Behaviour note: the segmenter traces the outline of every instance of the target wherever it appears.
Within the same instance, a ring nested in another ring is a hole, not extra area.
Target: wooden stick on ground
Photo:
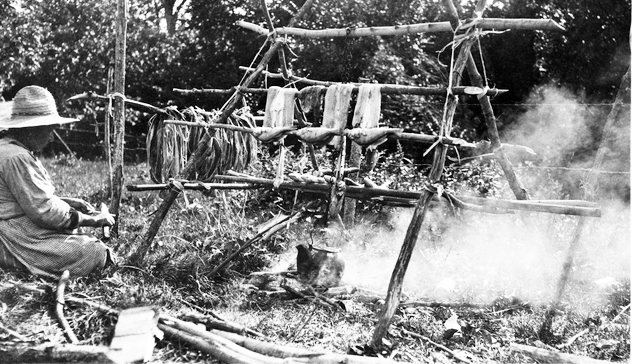
[[[608,361],[604,361],[591,358],[574,355],[571,354],[559,353],[548,350],[526,345],[511,343],[510,348],[511,350],[525,355],[535,360],[540,363],[571,364],[600,364],[611,363]]]
[[[246,249],[256,242],[260,240],[264,240],[268,238],[274,234],[287,226],[292,223],[297,221],[304,213],[300,211],[276,224],[270,226],[266,229],[260,232],[254,237],[240,247],[239,249],[229,256],[216,267],[207,275],[209,278],[214,276],[218,272],[222,269],[233,259]]]
[[[63,308],[65,304],[64,299],[64,293],[66,284],[69,278],[69,271],[65,270],[62,274],[59,281],[57,288],[56,297],[56,314],[62,328],[67,337],[72,344],[77,344],[79,341],[70,327],[68,322],[65,317],[63,312]]]
[[[6,327],[0,323],[0,331],[3,331],[12,336],[20,340],[21,341],[25,342],[29,341],[29,339],[23,335],[22,335],[17,332]]]
[[[332,307],[337,310],[341,308],[331,301],[322,299],[321,297],[311,296],[306,295],[287,285],[283,284],[279,286],[284,289],[288,292],[296,296],[310,301],[316,304],[320,305],[324,307]]]
[[[88,306],[99,310],[100,311],[110,314],[118,315],[119,311],[108,306],[85,299],[71,296],[65,296],[67,297],[62,297],[64,302],[71,302]],[[43,295],[46,294],[46,290],[28,284],[14,283],[0,283],[0,286],[4,288],[13,288],[20,289],[26,291]]]
[[[559,350],[560,349],[571,346],[577,339],[585,334],[590,331],[590,327],[582,330],[578,333],[574,335],[570,338],[564,343],[556,346]],[[598,326],[597,330],[601,330],[605,328],[612,327],[612,325],[626,310],[630,308],[630,304],[623,308],[619,314],[618,314],[611,320],[607,323],[603,323],[599,326]]]
[[[490,305],[464,302],[424,302],[418,301],[414,302],[412,301],[410,302],[404,302],[400,303],[399,307],[442,307],[465,308],[485,308]]]
[[[199,350],[210,355],[224,363],[247,364],[258,364],[267,363],[272,364],[271,362],[259,360],[253,358],[223,347],[216,342],[199,336],[190,334],[180,329],[174,328],[163,323],[159,323],[158,328],[166,333],[167,336],[190,345]],[[274,364],[282,364],[280,361]]]
[[[244,326],[237,323],[220,318],[216,315],[212,317],[195,313],[188,313],[184,315],[185,318],[198,323],[204,324],[207,328],[221,330],[221,331],[233,333],[242,335],[244,334],[248,334],[262,338],[268,338],[263,334]]]
[[[303,349],[288,347],[281,347],[277,345],[243,337],[233,334],[217,332],[217,331],[208,332],[184,321],[165,316],[161,316],[159,328],[175,338],[186,342],[226,363],[255,363],[274,364],[295,363],[318,364],[335,364],[339,363],[354,364],[396,364],[393,360],[381,358],[338,354],[326,352],[313,352]]]
[[[471,364],[471,363],[468,359],[463,358],[458,354],[446,347],[431,340],[427,337],[407,330],[406,329],[402,329],[402,331],[406,334],[422,340],[448,353],[457,360],[466,363]]]
[[[65,301],[83,305],[93,308],[108,314],[117,315],[119,314],[119,311],[117,310],[102,304],[85,299],[76,297],[69,296],[65,297]]]
[[[293,343],[298,336],[298,335],[311,320],[316,312],[317,306],[318,305],[313,305],[313,306],[303,313],[302,317],[298,320],[299,325],[296,327],[288,337],[288,341]],[[309,315],[308,314],[308,310],[309,312],[310,310]]]
[[[12,342],[0,342],[0,363],[83,363],[106,364],[114,364],[116,363],[107,356],[111,349],[105,346],[82,345],[66,344],[62,345],[50,343],[35,345],[21,343],[17,344]]]
[[[328,304],[339,309],[343,309],[344,311],[343,306],[339,306],[339,302],[321,294],[317,292],[311,286],[307,286],[307,291],[309,292],[315,297],[326,302]]]
[[[326,354],[326,352],[315,352],[307,349],[290,346],[285,346],[269,342],[262,341],[227,332],[216,330],[212,330],[211,332],[217,335],[225,338],[235,343],[252,351],[271,356],[280,358],[297,357],[306,357]]]

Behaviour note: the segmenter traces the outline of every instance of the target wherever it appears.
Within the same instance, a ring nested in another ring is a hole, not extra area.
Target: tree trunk
[[[175,4],[175,0],[163,0],[162,2],[165,15],[165,19],[167,28],[167,34],[171,36],[175,34],[176,30],[177,18],[177,14],[174,10]]]

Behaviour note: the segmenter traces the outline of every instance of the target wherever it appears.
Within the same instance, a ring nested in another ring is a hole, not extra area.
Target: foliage
[[[237,68],[241,66],[249,66],[257,56],[258,52],[265,42],[263,38],[245,34],[243,30],[235,26],[235,21],[242,20],[254,22],[259,22],[264,20],[258,1],[250,0],[206,1],[198,0],[192,0],[189,5],[191,20],[186,27],[196,37],[185,46],[181,53],[182,66],[188,73],[181,78],[179,87],[184,88],[200,87],[215,88],[229,88],[237,84],[242,77],[242,72]],[[207,109],[220,107],[225,100],[216,98],[202,97],[189,98],[188,102],[196,102],[198,106]]]
[[[590,1],[574,5],[566,1],[504,0],[490,3],[484,16],[507,18],[552,18],[568,29],[564,32],[511,31],[481,37],[483,64],[475,51],[474,58],[484,70],[490,85],[511,90],[493,100],[501,131],[511,126],[521,109],[503,105],[524,102],[536,86],[554,82],[572,90],[586,100],[612,100],[621,75],[629,63],[628,31],[630,20],[630,1]],[[174,92],[172,88],[212,87],[225,88],[235,86],[243,76],[238,67],[252,64],[266,47],[264,39],[236,26],[236,20],[245,20],[267,27],[260,0],[166,1],[156,4],[147,0],[130,2],[127,35],[126,96],[160,107],[173,106],[181,109],[193,105],[209,110],[219,108],[226,100],[220,96],[184,95]],[[113,66],[116,1],[70,1],[1,0],[0,5],[1,22],[0,31],[0,85],[3,97],[9,99],[25,84],[36,83],[46,87],[57,97],[60,108],[67,108],[62,99],[87,90],[105,94],[108,72]],[[344,80],[430,86],[445,85],[449,52],[439,52],[451,39],[451,34],[430,33],[423,35],[329,39],[289,38],[286,54],[290,69],[294,74],[322,80]],[[314,29],[405,24],[447,20],[441,4],[435,1],[415,0],[378,2],[366,0],[347,2],[318,0],[297,26]],[[382,109],[382,124],[417,132],[435,133],[443,105],[442,97],[384,95]],[[486,139],[486,129],[475,98],[463,98],[464,105],[457,109],[453,135],[471,140]],[[106,106],[99,102],[72,104],[72,111],[88,122],[76,125],[83,133],[63,135],[71,143],[83,140],[88,130],[101,128]],[[149,115],[128,108],[129,148],[142,148]],[[277,1],[267,3],[275,26],[285,25],[304,1]],[[246,99],[254,111],[263,109],[264,98],[250,95]],[[475,1],[458,3],[463,18],[470,15]],[[419,163],[423,152],[417,145],[409,145],[410,157]],[[80,152],[85,157],[98,156],[98,148]],[[268,70],[279,70],[278,57],[273,57]],[[279,81],[260,80],[270,86]],[[97,144],[99,136],[87,138]],[[179,17],[167,19],[167,13]]]
[[[563,85],[567,85],[578,94],[591,101],[611,100],[615,97],[623,74],[630,65],[630,50],[628,26],[631,20],[631,8],[632,4],[630,0],[585,1],[580,4],[566,1],[548,1],[536,0],[533,5],[539,16],[546,15],[560,23],[567,30],[562,33],[538,34],[535,49],[540,59],[538,64],[549,79]]]
[[[4,88],[14,87],[18,89],[27,84],[36,83],[46,87],[57,97],[61,98],[90,88],[94,79],[103,85],[106,78],[105,67],[111,62],[113,54],[108,52],[109,45],[113,43],[114,35],[107,25],[113,19],[108,15],[114,12],[110,3],[70,3],[58,0],[49,2],[31,1],[23,1],[18,4],[13,3],[13,17],[6,18],[7,24],[3,24],[4,38],[2,43],[5,50],[0,60],[7,69],[15,71],[3,75],[2,84]]]
[[[492,160],[474,160],[467,163],[455,163],[446,165],[440,182],[447,191],[458,194],[485,197],[499,197],[503,186],[503,175],[498,165]],[[407,157],[403,150],[399,148],[397,152],[382,156],[376,168],[368,175],[379,185],[385,184],[392,189],[411,191],[420,191],[428,181],[427,176],[430,167],[423,165],[415,164],[413,160]]]

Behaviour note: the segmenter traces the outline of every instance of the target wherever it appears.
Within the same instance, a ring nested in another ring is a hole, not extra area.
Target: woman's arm
[[[95,207],[91,204],[83,199],[67,197],[60,197],[60,199],[68,204],[68,205],[76,210],[85,214],[95,214],[97,211]]]
[[[54,195],[54,186],[43,166],[31,155],[25,152],[15,155],[4,163],[0,172],[3,180],[15,198],[21,209],[33,222],[42,227],[55,230],[72,229],[78,226],[101,226],[113,223],[113,217],[101,214],[93,215],[90,210],[91,205],[81,199],[61,198]]]
[[[113,215],[108,212],[100,212],[91,215],[87,214],[77,211],[78,215],[78,226],[98,227],[107,226],[113,226],[115,222],[115,215]]]

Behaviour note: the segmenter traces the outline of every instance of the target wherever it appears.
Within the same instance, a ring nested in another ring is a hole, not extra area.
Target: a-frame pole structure
[[[169,193],[157,210],[152,221],[139,246],[128,256],[128,260],[133,264],[141,266],[154,238],[158,231],[171,206],[182,190],[182,186],[178,184],[174,184]],[[224,108],[221,114],[214,122],[220,124],[226,123],[228,118],[241,103],[243,95],[240,89],[242,87],[246,88],[256,80],[265,68],[269,61],[277,54],[278,50],[282,47],[283,43],[274,39],[269,48],[262,57],[254,71],[244,80],[240,87],[236,89],[229,102]],[[207,149],[211,138],[210,134],[205,134],[186,164],[182,170],[180,178],[189,179],[193,176],[198,165],[201,161],[204,153]],[[301,19],[312,6],[313,0],[307,0],[295,15],[289,22],[288,26],[293,26],[297,21]]]
[[[427,208],[433,195],[432,188],[423,193],[417,204],[390,281],[385,304],[379,315],[379,319],[371,341],[373,347],[382,347],[382,339],[386,334],[392,318],[398,306],[405,273],[411,258]],[[512,191],[517,200],[529,200],[529,195],[517,177],[512,165],[502,147],[493,110],[488,95],[480,94],[478,99],[483,111],[487,128],[489,132],[492,147]],[[460,82],[463,70],[467,68],[469,79],[473,86],[485,89],[485,84],[477,68],[471,53],[474,38],[468,37],[461,45],[452,73],[452,83],[457,86]],[[438,183],[445,161],[445,151],[437,148],[429,178],[431,183]],[[448,100],[444,111],[447,116],[442,127],[448,137],[457,100],[453,95],[448,94]],[[452,0],[443,0],[444,4],[450,16],[456,39],[461,24],[457,10]],[[482,15],[486,6],[486,0],[479,0],[470,23],[479,23],[483,21]],[[439,154],[443,153],[443,160]]]
[[[430,187],[423,190],[417,203],[401,249],[392,274],[387,293],[386,301],[379,315],[379,319],[373,334],[371,344],[375,348],[383,347],[382,340],[386,335],[392,319],[399,304],[404,278],[414,250],[425,215],[434,195],[437,191],[432,188],[432,184],[439,183],[445,164],[447,147],[439,143],[435,149],[431,170],[429,175]],[[460,86],[463,72],[469,59],[470,50],[476,39],[469,36],[461,43],[458,55],[454,61],[450,77],[452,81],[452,86]],[[450,136],[454,114],[459,100],[453,93],[448,93],[441,127],[446,136]],[[450,0],[444,0],[445,7],[455,7]],[[457,20],[452,23],[455,32],[457,31],[459,24]],[[477,9],[485,6],[485,0],[480,0]],[[454,57],[454,45],[452,54]]]

